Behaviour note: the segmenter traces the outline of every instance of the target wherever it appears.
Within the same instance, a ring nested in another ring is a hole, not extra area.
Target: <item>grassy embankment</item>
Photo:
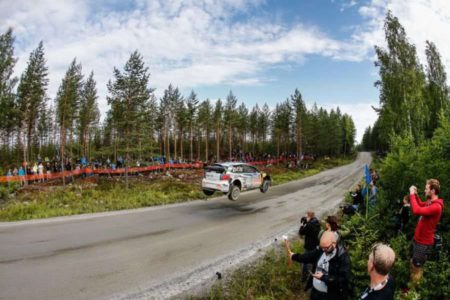
[[[60,186],[30,185],[27,189],[17,190],[13,198],[7,191],[7,186],[1,187],[0,216],[0,221],[10,221],[34,219],[89,213],[128,209],[189,201],[196,199],[207,199],[200,189],[201,171],[191,171],[192,173],[181,179],[177,177],[154,176],[154,179],[150,179],[146,176],[130,179],[130,188],[126,190],[123,181],[118,178],[86,179],[76,179],[74,183],[65,187]],[[354,157],[314,162],[312,168],[305,170],[291,170],[278,166],[267,168],[272,177],[274,185],[280,184],[310,176],[330,168],[352,162]]]

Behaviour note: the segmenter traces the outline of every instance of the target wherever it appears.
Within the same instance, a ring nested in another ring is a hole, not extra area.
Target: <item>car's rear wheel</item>
[[[262,193],[266,193],[268,190],[270,186],[270,180],[265,179],[262,184],[260,188],[260,190]]]
[[[233,184],[230,189],[230,191],[228,195],[229,200],[236,201],[239,197],[240,193],[240,189],[238,185]]]
[[[210,190],[205,190],[204,188],[203,192],[206,196],[210,196],[214,194],[214,191]]]

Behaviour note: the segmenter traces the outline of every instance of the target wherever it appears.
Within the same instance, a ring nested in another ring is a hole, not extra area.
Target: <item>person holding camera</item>
[[[349,283],[351,275],[351,265],[350,258],[345,248],[337,242],[335,233],[330,231],[325,231],[321,237],[319,247],[312,251],[306,252],[302,254],[294,253],[287,247],[287,251],[290,259],[302,263],[311,263],[316,265],[315,269],[307,283],[306,289],[312,288],[310,300],[344,300],[349,299],[350,291],[350,287]]]
[[[300,237],[304,237],[304,247],[305,251],[312,251],[316,249],[319,244],[319,239],[318,235],[321,229],[319,220],[315,217],[315,213],[312,211],[308,211],[305,216],[301,218],[301,225],[299,229],[299,233]],[[312,264],[303,264],[302,273],[302,280],[306,281],[308,275],[308,271],[312,270]]]
[[[395,286],[394,280],[390,273],[395,261],[395,253],[393,249],[387,245],[380,243],[374,245],[369,256],[367,267],[368,273],[370,277],[370,284],[363,292],[359,299],[362,300],[394,300]]]
[[[439,198],[440,186],[439,181],[435,179],[426,180],[425,191],[426,202],[422,202],[417,193],[417,189],[414,185],[409,188],[410,194],[410,200],[411,210],[414,215],[421,216],[415,230],[413,241],[413,249],[411,269],[411,280],[414,287],[421,279],[423,272],[423,266],[427,259],[427,256],[433,247],[435,231],[444,209],[444,200]]]

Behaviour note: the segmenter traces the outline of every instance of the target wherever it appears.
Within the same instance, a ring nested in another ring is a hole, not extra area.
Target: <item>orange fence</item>
[[[54,173],[36,174],[37,175],[14,176],[0,176],[0,183],[27,181],[49,180],[72,176],[76,176],[85,174],[89,175],[94,174],[110,174],[112,175],[123,174],[126,172],[125,168],[113,169],[98,169],[94,170],[89,167],[81,169]],[[191,168],[198,169],[203,168],[203,163],[199,162],[200,163],[186,164],[164,164],[151,166],[141,167],[132,167],[128,168],[128,173],[146,172],[153,171],[163,171],[169,169],[186,169]],[[248,164],[253,165],[260,165],[275,164],[286,161],[291,161],[296,159],[268,159],[268,160],[252,162],[248,162]]]
[[[81,169],[54,173],[37,174],[33,175],[17,176],[0,176],[0,182],[11,182],[30,181],[49,180],[72,176],[76,176],[85,174],[89,175],[94,174],[110,174],[112,175],[123,174],[126,172],[126,168],[112,169],[98,169],[94,170],[89,167]],[[164,164],[152,166],[142,167],[132,167],[128,168],[128,173],[146,172],[153,171],[171,169],[182,169],[193,168],[198,169],[203,167],[203,163],[194,163],[192,164]]]

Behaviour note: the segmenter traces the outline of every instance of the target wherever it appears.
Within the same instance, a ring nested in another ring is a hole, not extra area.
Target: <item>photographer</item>
[[[412,213],[421,217],[420,218],[415,230],[413,242],[413,251],[411,269],[411,280],[414,285],[418,284],[421,279],[423,272],[423,266],[427,259],[427,256],[433,247],[435,231],[444,209],[444,199],[439,198],[440,186],[439,181],[435,179],[426,180],[425,191],[426,202],[422,202],[417,193],[417,189],[414,185],[410,187],[410,202]]]
[[[299,229],[299,233],[300,237],[304,237],[304,247],[305,251],[312,251],[316,249],[319,244],[319,240],[318,235],[321,229],[320,224],[313,211],[308,211],[306,215],[301,218],[301,225]],[[308,264],[304,263],[302,271],[302,278],[305,282],[308,275],[308,271],[312,270],[312,264]]]

